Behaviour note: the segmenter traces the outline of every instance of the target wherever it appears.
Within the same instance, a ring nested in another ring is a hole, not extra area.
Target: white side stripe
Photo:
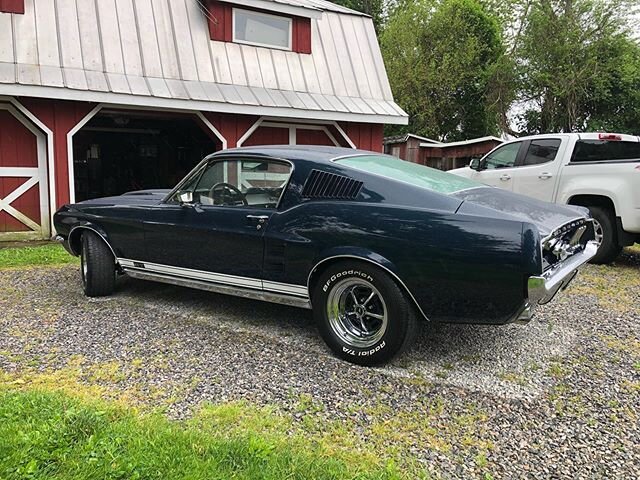
[[[288,284],[284,283],[267,281],[263,280],[262,282],[264,290],[288,294],[305,297],[309,297],[308,296],[307,286]]]
[[[268,281],[264,281],[260,279],[208,272],[199,270],[145,262],[122,258],[118,258],[117,262],[124,270],[133,269],[185,278],[247,288],[291,295],[304,298],[308,298],[307,286],[299,285]]]

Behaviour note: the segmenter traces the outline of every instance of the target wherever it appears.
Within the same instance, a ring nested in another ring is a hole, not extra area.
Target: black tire
[[[312,297],[314,316],[321,334],[326,343],[337,356],[352,363],[369,366],[383,364],[404,351],[414,342],[418,331],[418,321],[413,302],[405,293],[390,275],[373,265],[356,261],[347,261],[331,265],[321,273],[315,285]],[[340,309],[344,304],[344,310],[351,312],[346,315],[329,314],[329,304]],[[372,332],[366,338],[354,336],[353,332],[359,330],[365,337],[367,332]],[[386,319],[370,317],[369,315],[377,315]]]
[[[588,207],[592,217],[596,222],[596,230],[600,225],[602,239],[596,255],[589,262],[593,264],[606,264],[611,262],[617,258],[622,250],[622,246],[618,245],[617,230],[614,213],[609,209],[601,207],[594,207]]]
[[[97,297],[108,296],[112,294],[115,288],[115,279],[116,275],[115,264],[115,259],[110,249],[104,241],[96,234],[90,231],[86,231],[82,235],[81,265],[80,270],[83,288],[85,294],[90,297]]]

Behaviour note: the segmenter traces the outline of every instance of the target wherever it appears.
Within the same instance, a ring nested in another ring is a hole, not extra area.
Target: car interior
[[[175,201],[182,202],[197,203],[204,206],[248,206],[264,208],[276,208],[279,200],[288,181],[291,168],[288,164],[269,160],[224,160],[210,163],[192,176],[176,194]]]

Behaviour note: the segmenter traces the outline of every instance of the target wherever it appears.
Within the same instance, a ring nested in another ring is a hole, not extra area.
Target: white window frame
[[[275,15],[244,9],[234,7],[232,10],[232,41],[235,43],[262,47],[282,50],[287,51],[292,51],[293,47],[292,42],[292,38],[293,22],[291,17],[280,15]],[[257,16],[270,17],[287,20],[288,26],[288,47],[283,47],[278,45],[256,42],[252,42],[237,38],[236,33],[236,12],[241,12]]]

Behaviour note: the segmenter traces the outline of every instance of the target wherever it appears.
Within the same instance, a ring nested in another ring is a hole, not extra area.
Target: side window
[[[228,160],[214,161],[207,166],[201,175],[193,191],[193,201],[208,206],[249,206],[265,208],[276,208],[280,198],[287,184],[291,171],[291,165],[279,161],[259,159],[246,159],[238,160]]]
[[[505,145],[499,148],[487,156],[484,161],[486,169],[493,169],[510,168],[515,166],[516,161],[521,144],[521,142],[516,142]]]
[[[561,139],[540,139],[536,140],[532,140],[527,150],[523,163],[524,166],[541,164],[553,161],[556,157],[561,143]]]

